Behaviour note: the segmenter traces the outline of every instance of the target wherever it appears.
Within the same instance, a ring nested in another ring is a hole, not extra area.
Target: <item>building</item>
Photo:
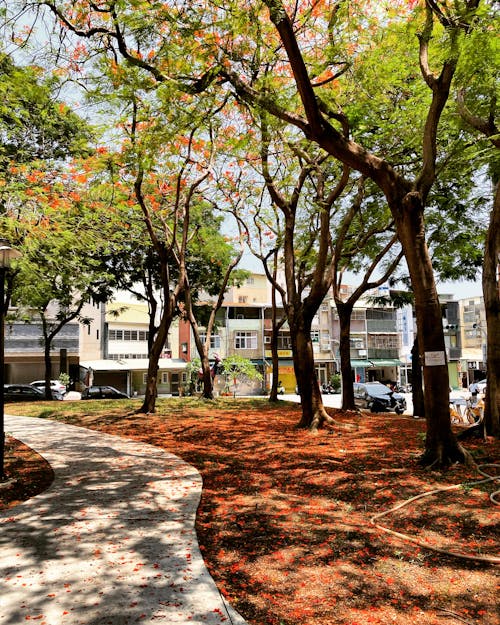
[[[254,388],[254,392],[269,391],[272,380],[272,355],[270,347],[272,332],[272,313],[270,287],[264,274],[253,274],[239,287],[233,287],[229,290],[217,315],[216,330],[212,333],[209,356],[212,360],[217,353],[222,358],[235,354],[248,358],[259,368],[263,377],[262,389]],[[400,382],[400,369],[404,364],[401,360],[402,343],[400,330],[401,318],[396,310],[388,307],[372,308],[366,300],[358,303],[353,312],[351,323],[351,354],[354,380],[379,380]],[[339,350],[340,324],[332,297],[326,297],[312,321],[311,334],[317,376],[320,384],[328,383],[332,375],[340,371]],[[278,376],[287,393],[295,393],[296,383],[294,371],[291,339],[289,325],[285,322],[278,331]],[[181,349],[179,357],[192,359],[198,356],[188,323],[179,329]],[[414,337],[411,310],[404,311],[409,319],[406,335],[407,342]],[[284,310],[280,306],[277,310],[278,320],[282,315]]]
[[[149,314],[147,305],[125,293],[117,293],[114,301],[106,304],[87,304],[82,312],[82,319],[66,324],[53,343],[53,378],[64,372],[69,373],[75,388],[82,388],[91,371],[95,384],[110,384],[129,394],[143,394],[148,363]],[[272,356],[271,352],[272,314],[270,286],[264,273],[251,273],[242,285],[229,287],[216,318],[216,325],[210,340],[209,359],[238,355],[250,359],[262,374],[262,382],[238,389],[239,393],[258,394],[269,391],[272,380]],[[414,312],[411,306],[398,309],[370,304],[371,293],[355,305],[351,320],[350,350],[353,380],[395,381],[402,385],[411,383],[411,352],[415,336]],[[486,325],[483,300],[479,297],[455,300],[449,295],[442,295],[441,300],[443,311],[443,324],[451,387],[467,387],[472,381],[485,378]],[[44,366],[41,324],[35,320],[6,320],[5,382],[27,382],[44,377]],[[186,383],[186,363],[198,356],[189,323],[174,320],[160,363],[158,378],[159,394],[181,394]],[[333,298],[327,296],[313,319],[311,335],[319,384],[328,383],[332,375],[340,370],[339,350],[340,324]],[[292,354],[292,344],[289,326],[285,321],[278,333],[278,377],[287,392],[294,393],[296,386]],[[220,392],[227,390],[228,380],[219,379],[215,389]],[[283,313],[283,308],[277,308],[278,319]],[[350,294],[350,287],[344,286],[345,295]]]
[[[472,382],[486,378],[486,322],[483,298],[479,297],[456,300],[450,298],[443,302],[443,327],[448,361],[450,384],[453,388],[467,388]]]
[[[43,332],[41,322],[34,313],[30,316],[25,315],[23,319],[15,319],[16,310],[12,310],[12,320],[7,319],[5,325],[5,383],[29,383],[36,379],[43,379],[45,370]],[[78,385],[79,377],[79,362],[82,351],[82,345],[86,346],[87,354],[93,356],[99,353],[102,339],[101,315],[102,305],[89,303],[83,306],[80,317],[85,319],[85,324],[76,319],[66,324],[56,336],[52,343],[51,361],[52,365],[52,377],[57,378],[61,372],[68,373],[73,384]],[[47,311],[47,317],[50,322],[56,323],[57,308],[51,305]]]

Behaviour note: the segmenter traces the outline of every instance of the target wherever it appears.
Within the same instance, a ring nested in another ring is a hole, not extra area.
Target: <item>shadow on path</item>
[[[51,465],[55,474],[54,482],[47,491],[11,509],[0,512],[0,625],[17,625],[33,619],[40,625],[127,625],[135,623],[154,623],[159,625],[232,623],[236,625],[245,625],[245,621],[223,600],[205,566],[198,545],[194,524],[202,486],[201,478],[197,470],[174,455],[155,447],[69,425],[32,418],[7,416],[6,431],[39,452]]]

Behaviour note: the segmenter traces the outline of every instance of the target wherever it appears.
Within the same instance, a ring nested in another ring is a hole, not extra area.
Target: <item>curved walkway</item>
[[[214,625],[222,624],[245,625],[245,621],[222,598],[204,564],[198,545],[194,524],[202,483],[198,471],[176,456],[156,447],[73,426],[40,419],[8,416],[5,431],[24,442],[46,458],[54,470],[55,480],[47,491],[9,510],[0,512],[0,625],[19,625],[31,620],[41,625],[127,625],[135,623],[162,625],[193,624]]]

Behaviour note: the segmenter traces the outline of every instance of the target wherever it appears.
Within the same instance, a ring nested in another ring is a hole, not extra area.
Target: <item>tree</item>
[[[100,252],[102,248],[107,246],[107,239],[96,236],[97,231],[102,233],[102,227],[89,228],[89,223],[82,215],[83,207],[76,206],[71,212],[45,209],[43,217],[35,222],[27,217],[13,221],[6,218],[3,223],[12,231],[14,227],[18,238],[18,247],[22,253],[18,268],[13,296],[19,311],[26,311],[28,321],[34,314],[41,324],[41,341],[44,351],[46,397],[51,399],[50,382],[52,376],[52,353],[54,340],[64,327],[73,320],[86,324],[91,322],[82,312],[85,304],[89,302],[104,302],[110,295],[113,279],[102,262]],[[83,222],[83,229],[76,224]]]
[[[201,262],[199,268],[202,272],[199,276],[198,289],[193,287],[196,283],[192,263],[194,252],[191,245],[189,256],[188,278],[181,296],[184,304],[183,312],[191,327],[200,360],[200,367],[202,372],[203,390],[202,396],[206,399],[213,399],[213,378],[209,360],[210,341],[216,322],[216,316],[222,305],[225,293],[230,282],[244,277],[246,273],[236,273],[235,270],[242,257],[244,251],[242,234],[240,230],[238,250],[233,249],[226,238],[213,230],[208,238],[204,238],[200,232],[196,247],[201,251],[200,258]],[[205,340],[201,340],[200,315],[202,305],[196,305],[193,301],[197,291],[202,285],[209,296],[215,296],[215,300],[203,305],[205,314],[201,324],[204,328]],[[206,258],[208,252],[210,259]],[[213,270],[207,271],[207,267]]]
[[[457,62],[457,38],[465,35],[480,4],[479,0],[473,0],[446,7],[446,13],[433,2],[426,2],[424,23],[419,38],[419,63],[422,76],[431,93],[431,98],[421,136],[422,144],[420,174],[410,182],[395,169],[389,161],[366,150],[334,127],[327,117],[335,118],[335,112],[324,105],[317,95],[303,56],[293,24],[282,3],[276,0],[265,0],[271,20],[277,29],[291,67],[306,118],[293,118],[267,103],[274,113],[288,119],[329,153],[375,182],[383,192],[393,215],[398,235],[404,251],[414,290],[417,321],[426,392],[427,437],[423,463],[442,464],[467,459],[467,454],[457,441],[451,430],[448,403],[448,377],[441,320],[441,312],[432,267],[425,236],[424,209],[428,195],[436,178],[437,138],[440,119],[447,102]],[[448,46],[438,71],[432,71],[429,56],[433,50],[431,43],[435,29],[440,30]],[[229,77],[238,90],[254,102],[266,106],[266,101],[241,81],[240,77],[232,74]]]
[[[312,321],[332,283],[332,266],[333,260],[331,227],[337,210],[336,204],[343,193],[349,181],[349,170],[336,168],[322,150],[315,150],[306,142],[289,142],[289,151],[282,150],[279,159],[273,157],[273,133],[266,115],[262,114],[260,118],[261,137],[260,159],[265,186],[271,202],[282,215],[282,227],[269,221],[261,211],[260,218],[276,236],[284,278],[285,286],[279,283],[264,263],[267,275],[273,286],[281,295],[290,332],[295,375],[302,405],[302,415],[298,426],[316,431],[324,422],[334,423],[324,408],[320,389],[314,365],[314,355],[311,334]],[[277,134],[279,144],[281,136]]]
[[[400,166],[384,155],[382,144],[363,147],[363,136],[357,143],[345,132],[350,123],[331,99],[321,97],[345,68],[359,64],[370,38],[378,44],[387,40],[399,12],[405,19],[414,15],[420,21],[420,12],[415,3],[394,3],[381,20],[378,8],[370,12],[371,3],[335,3],[331,9],[318,3],[311,11],[298,9],[293,16],[297,29],[279,0],[265,0],[281,43],[261,45],[263,38],[254,36],[251,26],[266,28],[257,5],[246,8],[228,7],[231,23],[225,31],[220,7],[204,7],[200,14],[191,6],[188,11],[168,12],[164,5],[149,7],[147,15],[139,9],[117,13],[118,5],[113,5],[113,19],[106,21],[111,9],[93,14],[90,27],[87,11],[65,14],[58,2],[45,2],[67,29],[80,36],[98,38],[107,53],[123,56],[129,64],[147,70],[158,83],[173,85],[186,93],[209,93],[210,87],[231,84],[233,91],[253,107],[260,107],[299,129],[328,153],[375,182],[383,192],[392,213],[399,239],[404,251],[415,295],[417,321],[426,392],[427,436],[423,462],[444,464],[468,458],[466,452],[457,442],[451,430],[448,407],[448,378],[440,309],[431,261],[425,235],[424,209],[437,175],[439,126],[448,100],[462,42],[481,20],[490,18],[490,3],[477,0],[438,3],[427,0],[422,15],[418,55],[411,75],[402,78],[410,84],[427,86],[429,99],[423,111],[421,131],[415,133],[422,147],[412,151],[413,167]],[[292,72],[302,108],[296,107],[289,77],[283,70],[277,77],[282,90],[259,89],[259,70],[266,51],[276,56],[284,51]],[[169,24],[177,25],[181,17],[187,25],[182,36],[193,38],[205,30],[208,34],[196,48],[200,56],[193,59],[192,70],[187,73],[180,68],[179,39],[172,35]],[[347,22],[345,11],[360,13],[358,40],[332,42]],[[244,22],[245,36],[235,38],[236,18]],[[400,106],[396,110],[408,121],[410,107]],[[163,28],[160,47],[155,27],[159,23]],[[374,30],[383,33],[383,39],[373,37]],[[431,68],[431,56],[438,70]],[[418,71],[423,81],[417,81]],[[305,43],[301,51],[301,37]]]
[[[234,396],[236,394],[237,382],[248,384],[254,381],[262,380],[262,376],[250,360],[241,356],[233,355],[234,356],[229,356],[223,360],[221,373],[226,379],[226,388],[229,388],[232,380]]]
[[[499,161],[500,133],[498,121],[498,40],[487,24],[484,29],[477,29],[471,35],[469,43],[470,51],[466,61],[459,69],[460,82],[457,94],[458,110],[468,129],[474,133],[482,149],[476,148],[478,153],[485,152],[493,189],[493,199],[488,230],[485,243],[482,280],[487,329],[487,378],[485,420],[487,433],[498,437],[500,433],[500,286],[498,269],[500,256],[500,165]],[[484,149],[484,141],[479,141],[482,136],[490,143],[490,149]],[[481,153],[481,161],[484,162],[484,157]]]
[[[393,224],[383,209],[379,206],[380,198],[374,193],[369,202],[365,196],[367,182],[362,176],[357,183],[357,191],[350,201],[350,206],[336,232],[334,262],[333,295],[339,317],[340,333],[340,356],[342,387],[342,408],[348,410],[355,410],[354,391],[352,381],[350,349],[350,333],[352,312],[355,304],[365,293],[385,283],[393,275],[401,261],[402,253],[398,248],[397,239],[393,231]],[[348,297],[343,296],[342,288],[344,272],[349,269],[355,270],[361,281]]]
[[[92,296],[97,297],[105,290],[102,267],[97,269],[98,261],[90,257],[81,245],[81,239],[73,238],[72,228],[75,224],[75,213],[79,212],[79,196],[73,185],[65,189],[65,182],[71,178],[65,162],[72,156],[90,155],[91,128],[54,95],[58,85],[55,79],[48,80],[33,69],[17,67],[8,55],[0,53],[0,93],[2,97],[0,108],[0,202],[2,227],[12,243],[22,251],[23,256],[15,276],[9,274],[8,300],[1,303],[2,313],[6,310],[10,296],[15,297],[17,304],[35,310],[41,321],[45,364],[46,396],[50,399],[51,351],[54,338],[69,321],[80,317],[83,304]],[[55,314],[50,320],[47,314],[50,305],[56,308]]]

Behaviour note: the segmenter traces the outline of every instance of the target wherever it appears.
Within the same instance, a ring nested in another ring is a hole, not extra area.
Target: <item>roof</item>
[[[149,364],[149,359],[132,359],[114,360],[109,359],[105,360],[98,360],[80,361],[80,366],[87,369],[91,368],[95,371],[133,371],[142,370],[147,371]],[[183,370],[187,367],[187,362],[181,359],[161,358],[158,364],[160,370]]]

